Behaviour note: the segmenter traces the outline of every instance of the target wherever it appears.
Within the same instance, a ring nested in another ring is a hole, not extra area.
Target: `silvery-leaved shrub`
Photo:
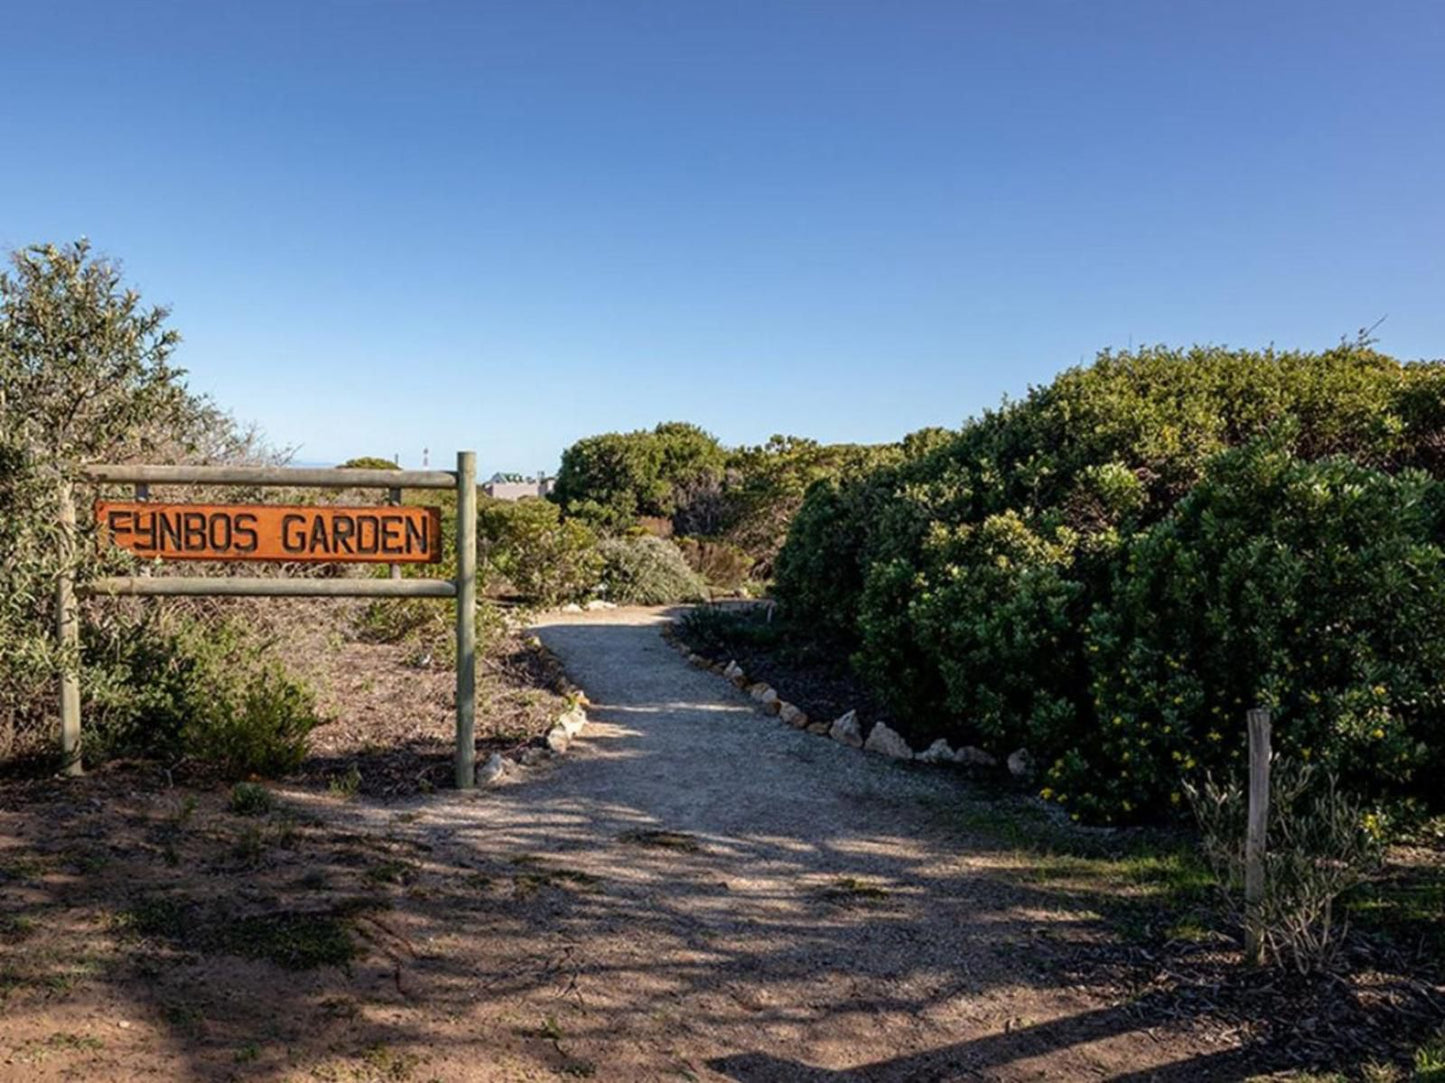
[[[1272,763],[1269,818],[1264,857],[1264,895],[1256,918],[1246,914],[1244,899],[1247,798],[1239,781],[1217,782],[1211,775],[1185,787],[1199,825],[1204,854],[1214,870],[1230,917],[1237,924],[1256,919],[1261,932],[1266,962],[1308,973],[1329,969],[1337,957],[1348,930],[1346,918],[1336,905],[1342,895],[1379,867],[1382,856],[1382,819],[1340,788],[1333,771],[1279,757]]]
[[[602,558],[601,593],[604,598],[622,604],[655,605],[704,600],[706,596],[706,583],[686,562],[675,544],[667,540],[648,535],[632,537],[605,539],[597,547]]]

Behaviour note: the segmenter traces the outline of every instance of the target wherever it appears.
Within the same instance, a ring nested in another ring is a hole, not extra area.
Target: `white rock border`
[[[478,770],[477,785],[479,789],[499,783],[521,769],[532,767],[566,753],[575,737],[581,736],[588,722],[586,708],[591,705],[584,691],[570,681],[557,658],[536,635],[529,635],[525,641],[529,647],[544,654],[555,664],[559,674],[557,691],[567,700],[567,706],[540,737],[532,739],[525,747],[506,755],[495,751]]]
[[[682,655],[690,665],[719,675],[758,702],[761,709],[776,716],[784,723],[812,734],[827,737],[846,746],[900,761],[979,768],[996,768],[998,758],[981,748],[966,746],[953,750],[942,737],[920,752],[913,751],[903,738],[884,721],[876,722],[865,735],[855,710],[849,710],[831,722],[811,720],[802,709],[783,699],[778,691],[764,682],[753,681],[734,659],[725,664],[712,661],[692,650],[677,635],[677,622],[669,620],[661,625],[660,636]],[[1016,765],[1030,763],[1029,754],[1021,748],[1007,758],[1011,772],[1017,775]]]

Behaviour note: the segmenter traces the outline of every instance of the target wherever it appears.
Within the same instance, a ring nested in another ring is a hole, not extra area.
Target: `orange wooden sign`
[[[94,509],[105,540],[143,557],[180,560],[322,562],[430,563],[440,561],[442,549],[440,511],[435,507],[400,506],[366,507],[255,505],[212,505],[98,501]]]

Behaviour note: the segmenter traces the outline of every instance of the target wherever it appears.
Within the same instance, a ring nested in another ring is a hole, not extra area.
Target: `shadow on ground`
[[[686,668],[648,626],[619,616],[544,627],[542,634],[594,700],[588,737],[571,756],[477,795],[451,794],[386,807],[293,790],[262,815],[239,816],[222,790],[188,796],[134,773],[0,791],[0,1055],[9,1078],[106,1077],[388,1079],[508,1079],[555,1075],[597,1079],[910,1080],[1060,1078],[1235,1079],[1298,1061],[1302,1049],[1269,1042],[1269,1028],[1241,1028],[1152,944],[1158,905],[1147,882],[1109,888],[1034,868],[1029,856],[941,812],[967,796],[956,777],[879,761],[776,724],[715,678]],[[1204,942],[1187,950],[1227,963],[1230,945]]]

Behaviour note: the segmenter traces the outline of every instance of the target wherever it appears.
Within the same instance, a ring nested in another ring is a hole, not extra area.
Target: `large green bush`
[[[607,539],[600,542],[602,593],[606,599],[622,604],[659,605],[706,599],[706,585],[700,576],[687,564],[677,546],[667,540],[648,535]]]
[[[904,444],[903,460],[863,474],[821,481],[809,491],[776,564],[776,588],[793,621],[844,650],[893,707],[898,725],[921,746],[938,736],[987,745],[1004,754],[1019,746],[1075,764],[1077,773],[1127,771],[1082,737],[1113,721],[1096,704],[1097,665],[1089,623],[1128,585],[1127,556],[1137,541],[1166,519],[1221,453],[1275,431],[1292,462],[1341,456],[1384,477],[1410,466],[1440,470],[1445,439],[1441,365],[1402,365],[1362,345],[1348,345],[1320,354],[1158,348],[1102,356],[949,435],[929,431]],[[1171,788],[1097,798],[1084,811],[1094,817],[1136,815]],[[1335,626],[1321,614],[1321,649],[1328,653]],[[1237,748],[1242,704],[1227,740]]]
[[[526,498],[518,501],[482,500],[479,511],[479,551],[486,568],[502,576],[525,600],[547,606],[583,599],[597,587],[601,564],[596,535],[583,521],[562,518],[557,505],[540,499]]]
[[[1080,729],[1050,771],[1050,784],[1066,803],[1096,818],[1177,802],[1180,778],[1227,770],[1242,758],[1242,713],[1253,704],[1273,709],[1275,745],[1285,756],[1325,766],[1354,792],[1370,797],[1427,794],[1445,763],[1445,559],[1440,530],[1441,483],[1414,469],[1393,476],[1338,456],[1312,462],[1298,460],[1278,441],[1266,440],[1218,457],[1203,480],[1168,517],[1132,540],[1116,567],[1111,601],[1096,608],[1085,637],[1098,723]]]
[[[721,476],[725,454],[715,437],[688,423],[670,422],[649,431],[602,434],[581,439],[564,452],[551,497],[571,516],[580,518],[603,530],[625,530],[640,517],[672,518],[687,493],[705,490]]]

